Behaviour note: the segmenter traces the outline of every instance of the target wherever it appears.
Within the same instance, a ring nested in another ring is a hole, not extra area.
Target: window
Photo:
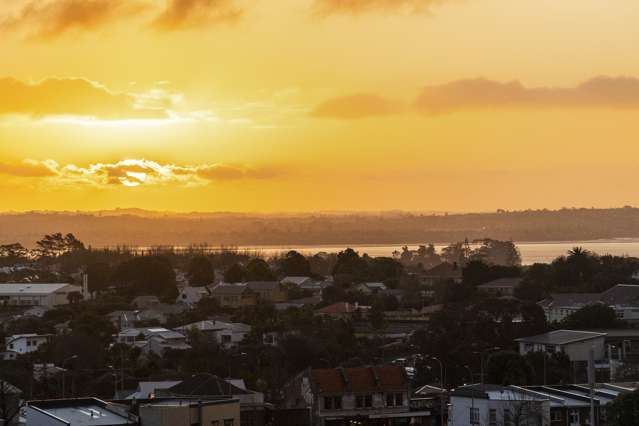
[[[231,341],[231,335],[223,335],[221,336],[222,338],[222,342],[225,343],[230,343]]]
[[[372,395],[365,395],[364,400],[364,406],[368,408],[372,407]]]
[[[398,406],[403,406],[404,402],[403,401],[403,395],[402,393],[398,393],[396,394],[395,395],[395,405]]]
[[[342,407],[342,400],[341,396],[336,396],[338,397],[324,397],[324,409],[328,410],[335,409],[341,409]]]
[[[224,422],[224,426],[234,426],[234,419],[225,419]]]
[[[356,408],[362,408],[364,404],[364,397],[361,395],[357,395],[356,398]]]
[[[503,416],[504,424],[506,425],[510,425],[512,421],[512,414],[510,409],[504,409]]]
[[[333,402],[334,408],[337,409],[341,409],[342,407],[342,400],[341,396],[337,396],[339,397],[334,397]]]
[[[580,423],[579,416],[579,412],[580,411],[573,409],[569,411],[569,424],[572,425],[574,424],[577,425]]]
[[[492,426],[496,426],[497,422],[497,410],[495,409],[490,409],[489,412],[489,424]]]
[[[393,406],[394,406],[394,395],[390,393],[386,394],[386,405],[390,407]]]
[[[333,407],[333,403],[332,405],[333,399],[332,397],[324,397],[324,409],[332,409]]]
[[[220,424],[218,420],[215,420],[211,421],[211,426],[220,426]]]
[[[554,410],[556,411],[551,411],[551,420],[552,422],[556,422],[561,421],[561,412],[558,410]]]
[[[469,408],[469,414],[470,424],[479,424],[479,408],[471,408],[473,407]]]

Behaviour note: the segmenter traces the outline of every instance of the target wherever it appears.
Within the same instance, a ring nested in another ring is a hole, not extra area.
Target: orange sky
[[[485,0],[10,0],[0,2],[0,210],[90,210],[123,207],[184,211],[440,210],[447,211],[638,205],[639,132],[639,3],[635,0],[541,0],[535,1]]]

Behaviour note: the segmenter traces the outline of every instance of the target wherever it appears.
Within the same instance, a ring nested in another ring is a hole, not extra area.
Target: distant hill
[[[584,209],[540,210],[488,213],[452,214],[423,214],[396,212],[374,213],[263,214],[241,213],[184,213],[156,212],[137,209],[124,209],[96,212],[37,212],[0,214],[0,243],[20,242],[29,247],[46,233],[71,232],[84,242],[95,247],[125,245],[184,245],[204,243],[211,245],[258,245],[381,244],[447,242],[486,237],[519,241],[565,241],[639,237],[639,209],[630,207],[612,209]]]

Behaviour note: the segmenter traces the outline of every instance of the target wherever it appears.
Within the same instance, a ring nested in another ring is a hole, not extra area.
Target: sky
[[[639,2],[632,0],[3,0],[0,4],[0,211],[57,210],[95,210],[132,207],[175,211],[302,212],[323,211],[483,211],[543,208],[639,206],[639,52]]]

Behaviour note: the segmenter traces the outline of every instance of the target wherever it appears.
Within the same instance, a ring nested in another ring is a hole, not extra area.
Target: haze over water
[[[639,239],[621,239],[617,240],[585,241],[516,243],[521,255],[523,264],[527,265],[535,263],[549,263],[558,256],[564,255],[576,245],[601,255],[611,254],[610,255],[639,257]],[[344,250],[345,246],[323,246],[262,246],[240,247],[244,249],[255,249],[267,256],[289,250],[295,250],[305,254],[311,254],[319,252],[335,253]],[[372,257],[391,256],[394,251],[401,251],[403,244],[395,245],[347,245],[362,254],[366,253]],[[439,253],[447,244],[435,244],[436,249]],[[418,245],[408,245],[409,249],[416,250]]]

